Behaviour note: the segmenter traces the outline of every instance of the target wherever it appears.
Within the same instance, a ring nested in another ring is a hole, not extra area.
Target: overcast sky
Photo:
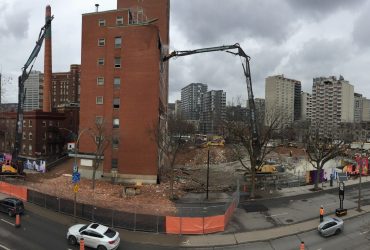
[[[264,98],[265,77],[282,73],[289,78],[300,80],[304,91],[311,92],[313,77],[324,76],[341,75],[355,86],[355,91],[370,99],[370,12],[370,0],[216,0],[171,0],[170,50],[185,50],[240,43],[245,52],[251,57],[251,70],[253,89],[256,97]],[[18,0],[0,0],[0,69],[6,79],[6,95],[3,102],[17,102],[16,78],[34,46],[44,21],[45,5],[50,4],[55,18],[52,25],[53,39],[53,72],[68,71],[70,64],[80,63],[81,31],[81,14],[95,11],[95,3],[100,3],[100,10],[116,9],[116,0],[93,1],[83,0],[34,0],[30,1]],[[208,89],[226,90],[228,102],[240,98],[246,101],[247,93],[240,58],[224,52],[217,52],[177,58],[170,61],[170,102],[180,98],[180,89],[192,82],[200,82],[208,84]],[[33,69],[43,71],[43,48]]]

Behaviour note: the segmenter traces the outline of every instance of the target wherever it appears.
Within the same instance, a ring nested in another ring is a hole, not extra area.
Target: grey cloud
[[[2,33],[2,37],[6,38],[9,35],[16,38],[26,38],[29,27],[30,9],[25,8],[21,1],[14,1],[11,6],[5,3],[1,7],[2,11],[0,13],[0,21],[2,18],[3,22],[1,29],[0,27],[0,32]]]
[[[352,35],[355,44],[359,46],[361,49],[365,48],[369,48],[370,44],[370,30],[368,26],[370,22],[370,17],[369,13],[370,9],[370,5],[367,5],[365,9],[362,12],[362,13],[357,19],[354,24],[354,27]]]
[[[283,41],[293,31],[294,27],[293,22],[295,18],[294,12],[282,1],[271,1],[263,0],[257,1],[235,0],[231,1],[217,0],[193,0],[191,1],[175,1],[171,2],[171,18],[172,24],[177,26],[188,37],[189,41],[199,44],[211,44],[215,41],[224,40],[240,40],[245,37],[257,37],[279,42]]]
[[[339,9],[350,10],[357,8],[362,5],[367,0],[287,0],[290,5],[295,9],[298,11],[301,11],[301,13],[305,13],[311,15],[317,16],[324,15],[329,15],[333,13]]]

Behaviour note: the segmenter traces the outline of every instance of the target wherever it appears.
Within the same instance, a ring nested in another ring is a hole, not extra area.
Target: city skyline
[[[185,50],[230,44],[239,42],[251,59],[251,72],[255,97],[264,97],[265,78],[272,75],[282,74],[302,82],[302,91],[311,92],[314,77],[342,76],[355,86],[355,92],[360,93],[370,98],[366,65],[368,65],[370,51],[366,45],[370,38],[370,34],[366,27],[370,5],[370,1],[363,0],[354,2],[341,1],[305,2],[287,0],[278,2],[264,1],[260,2],[235,0],[226,2],[220,1],[213,5],[210,0],[171,1],[170,50]],[[0,51],[3,59],[0,63],[1,72],[5,79],[13,78],[5,86],[4,102],[17,102],[17,87],[16,80],[26,59],[30,53],[44,20],[44,10],[46,5],[50,3],[54,17],[53,24],[53,72],[63,72],[68,70],[70,64],[79,64],[81,60],[81,14],[95,11],[95,3],[100,3],[99,12],[116,8],[116,1],[112,0],[91,2],[81,1],[47,1],[41,0],[25,3],[19,1],[1,0],[0,4],[3,10],[0,14],[0,19],[3,23],[0,29],[3,35],[0,39]],[[224,53],[211,53],[170,60],[170,86],[169,101],[173,102],[180,97],[181,88],[192,82],[205,82],[213,89],[224,89],[228,94],[228,103],[233,98],[241,97],[247,100],[245,81],[239,59]],[[33,70],[43,70],[42,50]],[[269,15],[268,19],[262,18]],[[278,8],[279,12],[274,11]]]

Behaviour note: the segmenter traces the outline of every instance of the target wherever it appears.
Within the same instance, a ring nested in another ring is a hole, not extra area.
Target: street
[[[242,250],[247,249],[270,250],[297,250],[301,241],[305,241],[305,246],[307,250],[330,250],[334,249],[338,250],[353,249],[370,249],[370,213],[347,221],[345,221],[344,232],[334,236],[326,238],[320,236],[316,230],[268,241],[262,242],[257,242],[226,247],[200,248],[190,248],[199,250],[204,249],[225,249]],[[141,250],[151,249],[156,250],[174,249],[169,247],[162,247],[145,245],[135,244],[125,242],[123,249],[132,250],[136,249]],[[184,247],[180,247],[177,249],[187,249]]]

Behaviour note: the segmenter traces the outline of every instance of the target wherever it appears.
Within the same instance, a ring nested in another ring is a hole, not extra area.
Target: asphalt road
[[[21,217],[21,227],[17,228],[10,224],[15,224],[15,218],[7,216],[8,215],[0,213],[0,249],[20,250],[25,249],[35,250],[52,249],[56,250],[77,249],[69,246],[65,237],[68,226],[26,210],[26,214]]]
[[[362,250],[370,249],[370,214],[367,214],[345,221],[344,231],[338,235],[325,238],[319,235],[316,230],[272,240],[261,242],[257,242],[226,247],[200,248],[190,248],[195,250],[208,249],[225,249],[242,250],[247,249],[270,250],[295,250],[299,249],[299,245],[302,240],[305,242],[305,246],[307,250],[346,250],[344,249],[353,250]],[[135,244],[131,244],[126,242],[123,249],[132,250],[136,249],[139,250],[163,250],[174,249],[172,248]],[[185,248],[175,248],[178,249],[187,249]]]

